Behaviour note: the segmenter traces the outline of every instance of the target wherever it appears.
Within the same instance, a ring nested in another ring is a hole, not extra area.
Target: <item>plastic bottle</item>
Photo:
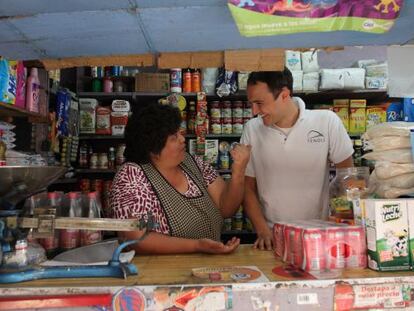
[[[101,212],[101,205],[99,201],[98,194],[98,192],[92,192],[88,193],[88,207],[87,212],[84,216],[88,218],[100,218]],[[81,246],[93,244],[98,242],[102,240],[102,235],[101,231],[91,230],[81,230]]]
[[[79,246],[80,242],[80,229],[62,229],[60,233],[60,245],[63,250],[67,250],[75,248]],[[76,192],[69,192],[68,197],[69,195],[69,210],[66,216],[71,217],[81,217],[81,198],[80,193]]]
[[[59,245],[59,240],[60,230],[55,230],[53,236],[46,238],[40,239],[40,243],[46,251],[47,257],[51,258],[55,256],[57,253]],[[61,210],[59,196],[57,192],[49,192],[47,196],[48,196],[48,200],[49,204],[50,207],[56,209],[55,215],[59,217],[61,213],[60,208]]]
[[[27,80],[26,89],[26,109],[32,112],[39,112],[39,100],[40,82],[38,76],[38,69],[36,68],[31,68],[30,74]]]
[[[187,69],[183,74],[183,92],[186,93],[190,93],[192,90],[192,77],[190,69]]]

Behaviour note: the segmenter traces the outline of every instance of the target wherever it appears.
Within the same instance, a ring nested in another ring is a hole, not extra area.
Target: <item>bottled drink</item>
[[[190,93],[192,90],[192,82],[191,73],[190,69],[188,69],[184,72],[183,77],[183,92],[186,93]]]
[[[80,242],[80,229],[62,229],[60,235],[60,245],[63,250],[67,250],[75,248],[79,246]],[[68,197],[69,195],[69,209],[67,217],[81,217],[81,198],[80,193],[76,192],[69,192]]]
[[[47,257],[50,258],[55,256],[58,250],[59,244],[59,240],[60,230],[55,229],[53,236],[46,238],[40,239],[40,244],[42,245],[46,252]],[[57,192],[50,192],[47,194],[48,202],[50,203],[48,203],[51,208],[55,209],[55,215],[60,217],[61,213],[61,201],[59,198],[59,193]]]
[[[98,196],[98,192],[92,192],[88,193],[88,205],[85,217],[90,218],[100,218],[101,212],[101,205]],[[80,236],[81,238],[81,246],[93,244],[98,242],[102,240],[102,236],[101,231],[93,230],[81,230]]]
[[[87,168],[88,166],[88,146],[85,142],[81,144],[79,151],[79,166],[82,168]]]

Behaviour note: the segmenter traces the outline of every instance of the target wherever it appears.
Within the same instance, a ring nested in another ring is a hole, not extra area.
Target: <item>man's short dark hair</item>
[[[279,93],[284,86],[290,91],[290,95],[292,96],[293,90],[293,78],[292,74],[289,69],[285,67],[284,71],[267,71],[251,72],[248,78],[247,85],[254,85],[259,82],[266,83],[269,89],[274,95]]]
[[[124,154],[126,161],[141,164],[150,163],[150,154],[159,154],[165,146],[168,136],[175,134],[179,129],[181,121],[180,113],[178,109],[167,105],[162,105],[158,103],[151,103],[136,113],[130,118],[126,127],[125,134],[126,148]]]

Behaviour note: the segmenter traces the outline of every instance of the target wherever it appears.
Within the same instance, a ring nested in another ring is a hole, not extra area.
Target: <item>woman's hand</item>
[[[235,145],[230,152],[231,155],[233,160],[232,168],[242,169],[243,170],[245,169],[250,158],[251,147],[250,145],[240,144],[235,144]]]
[[[198,240],[197,252],[207,253],[212,254],[227,254],[233,252],[238,247],[240,243],[240,239],[235,237],[234,237],[226,243],[226,244],[209,239],[202,239]]]

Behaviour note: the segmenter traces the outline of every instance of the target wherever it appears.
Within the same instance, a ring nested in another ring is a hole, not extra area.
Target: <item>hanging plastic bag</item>
[[[387,161],[395,163],[410,163],[414,162],[412,160],[411,149],[405,148],[407,149],[399,149],[389,150],[377,152],[376,151],[368,153],[361,157],[367,160],[380,161]]]

